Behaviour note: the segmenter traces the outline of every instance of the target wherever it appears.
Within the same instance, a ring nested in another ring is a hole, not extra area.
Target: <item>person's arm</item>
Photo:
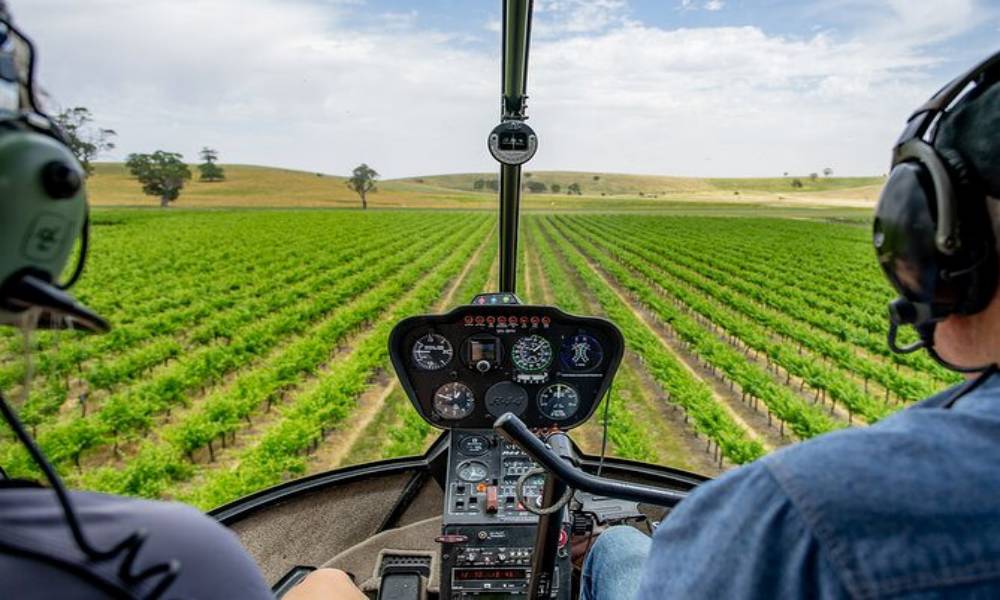
[[[340,570],[327,568],[317,570],[312,572],[284,596],[284,600],[367,600],[366,596],[356,587],[348,574]]]
[[[674,510],[657,530],[649,557],[644,567],[639,598],[772,598],[843,597],[847,594],[828,558],[827,551],[808,527],[806,520],[763,463],[756,463],[727,474],[701,487]]]

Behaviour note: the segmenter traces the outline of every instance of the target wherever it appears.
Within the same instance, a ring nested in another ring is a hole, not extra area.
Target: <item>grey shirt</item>
[[[869,427],[842,430],[784,449],[702,486],[676,508],[657,531],[643,573],[639,598],[827,598],[831,597],[1000,598],[1000,376],[994,375],[949,408],[945,406],[949,392],[924,401]]]
[[[224,598],[253,600],[273,598],[256,565],[242,547],[233,533],[193,508],[182,504],[140,500],[73,491],[72,498],[89,541],[100,549],[110,548],[138,529],[146,529],[150,534],[137,556],[134,572],[174,558],[180,562],[180,575],[162,597],[195,599]],[[28,598],[108,598],[108,589],[101,582],[116,582],[121,558],[94,564],[87,560],[73,541],[53,492],[47,488],[0,489],[0,596],[13,599]],[[139,588],[140,595],[152,589],[153,581]]]

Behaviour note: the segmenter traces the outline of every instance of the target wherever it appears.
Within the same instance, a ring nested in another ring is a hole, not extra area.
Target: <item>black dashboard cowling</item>
[[[561,429],[570,429],[587,421],[606,392],[621,362],[624,346],[622,334],[614,324],[605,319],[570,315],[554,307],[535,305],[464,305],[446,314],[409,317],[397,324],[390,335],[389,346],[391,361],[403,388],[416,409],[427,422],[438,428],[489,428],[501,413],[513,412],[532,428],[556,426]],[[455,404],[443,410],[435,409],[435,395],[440,402]]]

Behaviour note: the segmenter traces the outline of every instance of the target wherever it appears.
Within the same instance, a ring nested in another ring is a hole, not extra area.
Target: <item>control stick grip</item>
[[[569,441],[566,435],[554,435],[551,439],[553,447],[548,446],[533,433],[515,414],[509,412],[500,416],[494,423],[494,430],[511,442],[521,448],[528,456],[570,487],[599,496],[604,496],[668,507],[672,507],[686,497],[686,493],[618,481],[590,475],[569,463]]]

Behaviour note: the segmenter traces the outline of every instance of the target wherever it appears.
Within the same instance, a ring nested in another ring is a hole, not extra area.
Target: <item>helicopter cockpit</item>
[[[626,346],[621,331],[609,320],[567,314],[554,306],[522,305],[515,291],[521,168],[538,148],[538,136],[526,123],[526,83],[532,4],[529,0],[503,1],[503,93],[501,123],[487,136],[487,147],[499,164],[499,292],[480,295],[446,314],[407,317],[396,325],[389,338],[389,355],[399,382],[421,419],[444,432],[423,457],[369,464],[296,480],[217,509],[211,514],[237,532],[281,597],[319,565],[348,571],[363,590],[385,600],[539,598],[576,598],[580,579],[572,564],[574,539],[585,545],[604,527],[629,523],[649,534],[685,493],[706,479],[680,470],[582,453],[566,433],[592,418],[611,387]]]
[[[651,534],[673,505],[703,479],[699,476],[619,459],[583,455],[566,433],[593,417],[611,384],[625,348],[622,333],[608,320],[567,314],[552,306],[522,305],[514,293],[483,294],[446,314],[409,317],[396,325],[388,341],[391,360],[402,386],[420,417],[444,432],[424,457],[362,466],[295,481],[219,509],[214,514],[238,533],[282,595],[318,565],[346,570],[364,590],[386,599],[453,598],[575,598],[580,585],[572,561],[572,540],[586,540],[606,526],[627,524]],[[332,553],[318,561],[322,547]]]

